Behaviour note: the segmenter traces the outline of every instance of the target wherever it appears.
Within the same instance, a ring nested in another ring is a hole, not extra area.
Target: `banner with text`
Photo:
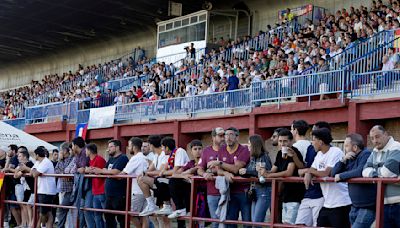
[[[304,15],[312,12],[313,8],[313,5],[309,4],[307,5],[298,7],[290,9],[291,13],[296,17]],[[287,14],[287,9],[282,10],[278,11],[278,17],[279,21],[282,21],[285,17],[286,12]]]
[[[107,106],[109,107],[95,108],[90,109],[90,113],[88,125],[88,129],[108,128],[113,126],[114,122],[115,112],[115,106]]]

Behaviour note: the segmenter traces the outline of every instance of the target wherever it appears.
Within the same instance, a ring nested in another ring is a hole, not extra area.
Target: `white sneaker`
[[[143,211],[138,215],[142,217],[144,216],[148,216],[158,211],[160,209],[155,205],[147,205]]]
[[[187,215],[186,210],[187,209],[179,209],[181,210],[177,210],[173,212],[168,217],[169,219],[173,219],[177,218],[181,216],[185,216]]]
[[[155,214],[162,215],[169,215],[173,213],[173,211],[171,205],[165,204],[164,204],[162,209],[158,210],[160,211],[155,212]]]

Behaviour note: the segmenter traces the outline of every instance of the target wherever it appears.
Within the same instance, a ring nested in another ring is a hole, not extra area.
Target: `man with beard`
[[[143,174],[147,170],[149,165],[146,157],[141,151],[142,146],[143,142],[141,138],[133,137],[128,142],[127,152],[132,155],[128,163],[121,173],[121,174],[125,174],[132,175],[136,177]],[[135,177],[132,181],[132,188],[131,207],[131,211],[140,213],[144,209],[146,201],[142,191],[139,186]],[[140,217],[140,219],[134,216],[133,220],[134,226],[139,228],[141,227],[145,228],[148,227],[148,217]]]
[[[127,183],[125,178],[121,179],[111,178],[106,178],[105,187],[105,197],[106,195],[105,209],[112,210],[119,210],[121,211],[125,210],[126,196],[126,185]],[[121,142],[118,140],[110,140],[108,144],[108,148],[109,158],[104,169],[95,168],[93,172],[97,174],[110,175],[116,175],[120,174],[125,167],[129,160],[126,155],[122,153],[121,149]],[[122,227],[125,227],[125,220],[124,215],[118,215],[105,213],[105,217],[106,223],[106,227],[117,227],[115,219],[116,216],[121,228]]]

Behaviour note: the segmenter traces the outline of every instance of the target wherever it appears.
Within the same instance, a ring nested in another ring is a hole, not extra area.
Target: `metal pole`
[[[272,225],[277,223],[278,222],[279,204],[278,193],[279,195],[278,188],[278,184],[277,180],[272,180],[271,185],[272,189],[271,190],[271,207],[270,209],[271,213],[270,217],[270,222]]]
[[[190,214],[189,227],[191,228],[195,228],[195,224],[193,218],[193,217],[198,216],[194,214],[196,206],[195,202],[197,193],[196,189],[196,185],[195,183],[196,179],[191,179],[191,191],[190,210]]]
[[[38,212],[36,203],[37,201],[37,190],[38,178],[34,178],[34,196],[33,213],[33,226],[36,227],[38,222]]]
[[[125,216],[125,228],[129,228],[130,226],[130,217],[129,213],[131,206],[131,189],[132,181],[131,177],[127,177],[126,195],[126,199]]]
[[[384,224],[383,217],[384,219],[384,199],[385,187],[381,180],[378,180],[377,183],[377,188],[376,207],[376,223],[375,227],[380,228],[382,228]]]

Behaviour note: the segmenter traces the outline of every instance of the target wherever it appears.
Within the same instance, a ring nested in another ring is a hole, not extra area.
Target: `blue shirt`
[[[347,160],[345,164],[341,161],[336,164],[331,172],[332,177],[339,173],[341,180],[346,180],[351,178],[362,177],[363,168],[367,161],[371,153],[368,149],[365,149],[359,153],[354,160]],[[349,183],[348,186],[349,195],[354,207],[365,208],[369,208],[374,209],[376,201],[376,184],[359,184]]]
[[[238,89],[239,81],[238,77],[235,75],[231,76],[229,76],[228,79],[228,91],[230,90],[234,90]]]
[[[304,198],[313,199],[317,199],[323,197],[321,188],[319,183],[314,183],[314,184],[309,186],[304,195]],[[307,151],[305,161],[305,168],[310,168],[314,160],[317,153],[312,145],[308,145],[310,146],[307,149]]]

